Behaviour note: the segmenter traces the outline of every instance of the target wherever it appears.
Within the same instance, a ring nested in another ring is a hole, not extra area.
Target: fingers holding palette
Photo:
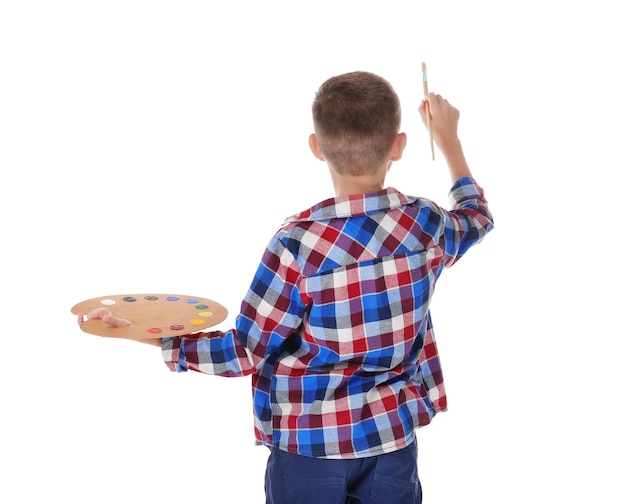
[[[99,308],[106,308],[116,317],[131,321],[132,325],[124,327],[114,327],[105,323],[100,318],[82,321],[80,327],[84,332],[95,335],[133,339],[148,339],[183,335],[206,329],[223,321],[227,315],[227,310],[215,301],[206,298],[171,294],[131,294],[106,296],[85,300],[72,307],[71,312],[76,315],[83,314],[83,318],[90,312]]]

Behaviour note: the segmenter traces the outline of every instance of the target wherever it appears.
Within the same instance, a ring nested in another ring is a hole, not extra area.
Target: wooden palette
[[[98,308],[108,308],[115,316],[134,322],[131,326],[120,328],[109,326],[99,319],[85,320],[79,327],[85,332],[94,335],[132,339],[147,339],[189,334],[198,331],[202,330],[222,322],[227,317],[227,310],[215,301],[200,297],[172,294],[127,294],[106,296],[85,300],[72,307],[71,312],[76,315],[82,314],[86,317],[87,313]]]

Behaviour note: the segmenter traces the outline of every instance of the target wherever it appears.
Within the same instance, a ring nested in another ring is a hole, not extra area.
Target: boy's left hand
[[[110,310],[106,308],[98,308],[90,311],[87,315],[87,320],[97,319],[101,319],[105,323],[111,326],[120,328],[127,327],[133,325],[131,321],[114,316]],[[78,323],[79,325],[83,323],[85,319],[81,312],[78,316]]]
[[[98,308],[90,311],[87,315],[87,320],[100,319],[105,323],[113,327],[122,328],[134,325],[131,321],[114,316],[110,310],[106,308]],[[137,339],[133,338],[133,341],[138,341],[138,342],[160,347],[162,343],[162,338],[142,339]],[[80,312],[78,315],[78,324],[81,325],[85,320],[84,315]]]

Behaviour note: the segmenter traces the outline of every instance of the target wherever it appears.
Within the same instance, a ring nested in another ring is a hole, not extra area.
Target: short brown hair
[[[375,74],[358,71],[344,74],[330,78],[321,85],[316,94],[312,107],[314,127],[320,148],[325,158],[339,173],[349,175],[361,175],[371,173],[384,161],[400,128],[401,114],[400,102],[396,93],[388,81]]]

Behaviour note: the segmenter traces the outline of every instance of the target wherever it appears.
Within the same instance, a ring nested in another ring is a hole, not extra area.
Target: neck
[[[345,196],[378,192],[384,189],[385,177],[389,167],[382,166],[375,173],[368,175],[355,176],[347,175],[341,175],[330,166],[330,172],[336,196]]]

